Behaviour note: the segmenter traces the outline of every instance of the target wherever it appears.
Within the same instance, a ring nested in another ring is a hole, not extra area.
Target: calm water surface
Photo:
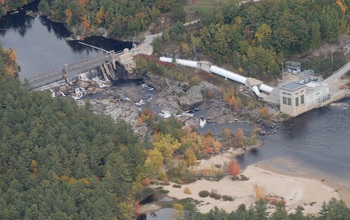
[[[102,51],[79,44],[78,41],[66,41],[66,37],[71,36],[62,24],[49,21],[46,17],[40,16],[27,16],[24,10],[16,14],[8,16],[0,21],[0,44],[6,49],[11,48],[15,50],[17,54],[17,63],[21,66],[20,78],[28,78],[49,70],[62,67],[66,64],[77,62],[103,53]],[[119,51],[125,48],[131,48],[132,42],[126,42],[110,40],[102,37],[87,38],[84,42],[104,49],[110,51],[110,50]],[[37,11],[37,2],[27,7],[28,10]]]

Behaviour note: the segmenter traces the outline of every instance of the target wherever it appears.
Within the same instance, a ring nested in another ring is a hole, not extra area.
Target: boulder
[[[76,86],[81,87],[86,89],[86,88],[90,87],[90,83],[88,82],[83,81],[79,80],[76,82]]]
[[[65,85],[63,85],[59,87],[58,90],[65,93],[68,92],[69,88],[69,86]]]
[[[101,91],[101,89],[99,88],[94,87],[90,87],[88,88],[87,89],[87,95],[94,94],[95,94]]]
[[[190,105],[194,105],[203,101],[203,97],[201,93],[202,89],[202,87],[200,86],[193,86],[186,92],[186,96],[189,100]]]

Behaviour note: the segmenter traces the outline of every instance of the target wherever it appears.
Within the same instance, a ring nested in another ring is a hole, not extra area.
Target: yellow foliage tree
[[[72,18],[72,13],[70,9],[67,9],[65,10],[66,22],[69,26]]]
[[[189,148],[184,152],[184,156],[187,161],[187,164],[190,166],[194,164],[197,159],[197,158],[193,150],[194,149]]]
[[[175,210],[173,213],[173,215],[174,219],[179,220],[181,220],[184,212],[184,206],[182,204],[178,203],[174,203],[173,206],[173,207]]]
[[[146,172],[149,172],[149,174],[154,176],[162,165],[163,163],[163,157],[161,152],[156,148],[151,150],[150,150],[146,159],[145,164]]]
[[[181,45],[181,49],[182,53],[186,56],[190,56],[191,54],[191,49],[188,43],[184,42],[182,42]]]
[[[32,160],[31,163],[30,168],[31,166],[32,173],[33,171],[34,176],[38,176],[38,166],[37,168],[38,165],[36,160]]]
[[[244,133],[242,129],[238,128],[234,135],[235,137],[236,146],[241,147],[243,146],[245,142],[245,138]]]
[[[100,23],[101,25],[104,19],[104,13],[105,15],[104,7],[101,7],[100,9],[96,14],[97,23],[100,25]]]
[[[266,193],[265,188],[262,187],[257,185],[256,183],[253,187],[254,191],[255,191],[256,197],[258,200],[263,199],[266,197]]]
[[[174,151],[178,150],[180,147],[181,146],[177,139],[173,138],[172,136],[168,134],[166,135],[162,134],[158,134],[154,139],[155,139],[155,142],[153,144],[154,148],[159,150],[162,154],[163,158],[166,163],[170,162],[173,156]]]
[[[269,25],[268,25],[264,23],[262,23],[257,29],[257,30],[255,34],[256,39],[261,43],[265,37],[267,37],[271,35],[272,31]]]

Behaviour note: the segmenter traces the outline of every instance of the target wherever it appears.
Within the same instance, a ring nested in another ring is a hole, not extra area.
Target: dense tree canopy
[[[163,40],[169,40],[165,37],[172,36],[171,40],[175,40],[181,42],[190,42],[193,49],[193,54],[181,54],[188,57],[194,55],[198,56],[197,52],[201,52],[207,55],[216,62],[230,63],[236,68],[250,76],[257,77],[262,77],[276,75],[280,73],[281,64],[292,55],[302,53],[316,47],[320,46],[322,42],[336,42],[341,33],[349,33],[350,29],[350,18],[349,11],[350,1],[346,0],[322,0],[318,1],[306,0],[297,0],[293,1],[287,0],[266,0],[258,2],[248,2],[244,4],[238,4],[238,1],[230,1],[222,6],[202,15],[201,19],[203,27],[198,30],[192,31],[185,38],[182,33],[177,33],[175,29],[169,29],[169,34],[163,36]]]
[[[94,115],[89,109],[88,104],[85,108],[77,106],[73,100],[63,100],[52,98],[49,93],[35,92],[29,92],[16,81],[8,76],[2,76],[0,80],[0,189],[0,219],[114,219],[134,219],[134,194],[137,189],[137,179],[145,159],[144,153],[141,149],[143,145],[132,131],[131,126],[120,120],[117,125],[108,117]]]
[[[0,17],[4,16],[7,12],[12,11],[24,5],[34,1],[35,0],[0,0]]]
[[[329,202],[323,204],[321,209],[319,213],[309,214],[303,214],[304,207],[299,206],[292,212],[288,214],[284,206],[280,205],[277,205],[275,211],[268,211],[266,202],[262,200],[257,201],[253,207],[253,205],[247,208],[246,205],[242,204],[235,210],[229,213],[224,210],[217,207],[214,208],[205,214],[199,213],[193,206],[193,202],[188,202],[184,204],[183,208],[183,212],[186,213],[185,219],[192,220],[218,220],[216,219],[225,220],[327,220],[335,220],[333,219],[345,220],[350,218],[350,209],[345,205],[344,201],[332,198]]]
[[[103,27],[107,29],[112,37],[132,36],[148,29],[148,28],[152,22],[160,23],[160,13],[169,11],[175,3],[180,2],[177,0],[133,0],[135,1],[124,0],[118,1],[108,0],[41,0],[39,6],[39,10],[48,15],[54,20],[63,21],[69,28],[73,27],[77,27],[77,35],[85,35],[95,31],[96,28]],[[184,16],[181,7],[176,7],[180,9],[174,12],[174,20],[183,20]]]

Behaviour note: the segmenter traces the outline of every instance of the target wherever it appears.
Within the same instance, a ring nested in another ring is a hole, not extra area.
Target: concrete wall
[[[294,117],[303,113],[306,111],[306,89],[307,88],[303,87],[294,91],[293,91],[282,89],[280,87],[280,109],[282,112]]]

